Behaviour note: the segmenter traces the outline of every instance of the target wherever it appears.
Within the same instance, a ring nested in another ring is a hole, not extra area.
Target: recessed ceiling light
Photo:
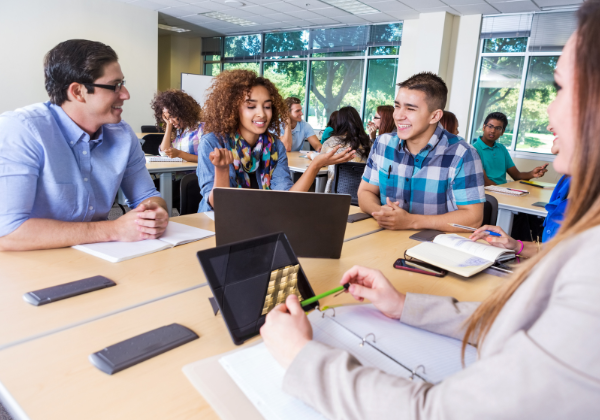
[[[231,6],[238,7],[242,7],[246,6],[246,4],[240,1],[236,0],[225,0],[224,4],[225,3]]]
[[[359,1],[355,0],[320,0],[323,2],[335,7],[356,15],[369,14],[380,13],[380,11]]]
[[[163,24],[158,24],[158,27],[161,29],[177,32],[179,33],[186,32],[190,31],[191,30],[172,26],[171,26]]]
[[[257,25],[257,23],[236,17],[222,13],[218,12],[210,12],[206,13],[198,13],[200,15],[216,19],[235,24],[241,26],[252,26]]]

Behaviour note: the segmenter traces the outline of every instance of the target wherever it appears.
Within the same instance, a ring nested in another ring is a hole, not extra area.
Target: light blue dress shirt
[[[292,129],[292,147],[291,151],[301,151],[304,141],[315,134],[312,126],[305,121],[297,122],[296,127]],[[281,133],[283,135],[285,128],[285,124],[282,123],[280,127]]]
[[[71,120],[61,107],[46,102],[4,113],[0,117],[0,237],[9,234],[30,218],[42,218],[73,222],[85,222],[106,220],[119,188],[123,190],[129,206],[135,208],[145,199],[159,195],[145,166],[145,157],[135,133],[127,123],[109,124],[101,126],[98,138],[94,140]]]
[[[210,193],[213,189],[215,173],[215,168],[210,160],[209,155],[215,148],[224,148],[223,144],[218,139],[214,133],[210,133],[202,136],[199,147],[197,173],[202,199],[200,203],[198,212],[212,211],[213,209],[208,200]],[[271,185],[271,190],[287,191],[294,185],[289,170],[287,156],[285,146],[276,136],[275,141],[278,153],[278,160],[272,174]],[[232,163],[229,168],[230,188],[237,188],[235,169]],[[255,175],[259,186],[260,182],[258,171],[255,171]],[[226,141],[231,141],[229,137]]]

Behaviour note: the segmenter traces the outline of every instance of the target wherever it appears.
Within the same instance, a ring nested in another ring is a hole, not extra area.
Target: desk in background
[[[287,152],[288,162],[288,167],[291,172],[304,173],[312,161],[306,157],[306,154],[302,154],[299,152]],[[327,167],[325,166],[319,171],[315,180],[315,192],[321,193],[325,192],[325,189],[327,181]]]
[[[198,393],[182,372],[183,366],[198,360],[226,352],[235,348],[220,314],[215,317],[207,300],[212,294],[207,286],[153,302],[0,351],[0,395],[3,403],[19,418],[25,414],[31,419],[86,419],[179,418],[217,419],[217,415]],[[311,259],[301,258],[300,262],[316,294],[338,285],[343,272],[355,264],[378,267],[399,291],[406,292],[451,295],[462,301],[482,300],[506,280],[483,273],[468,279],[452,275],[441,278],[393,269],[392,264],[409,247],[419,244],[407,238],[415,232],[380,231],[345,243],[340,260]],[[201,338],[111,376],[99,371],[88,360],[89,355],[107,346],[174,321],[194,330]],[[336,298],[329,296],[321,301],[322,305],[354,302],[347,293]],[[145,270],[148,282],[158,274],[151,270]],[[160,259],[162,253],[150,257]]]
[[[146,167],[150,174],[159,174],[160,180],[160,193],[162,197],[167,203],[169,215],[172,215],[173,200],[172,183],[172,173],[179,172],[196,171],[198,164],[194,162],[185,162],[147,162]]]
[[[502,187],[511,188],[530,191],[529,194],[520,197],[486,191],[486,193],[495,197],[498,201],[498,217],[496,225],[502,228],[510,236],[513,225],[514,215],[518,212],[544,217],[548,214],[544,207],[540,207],[532,206],[533,203],[540,202],[548,203],[553,192],[553,188],[539,188],[531,185],[523,184],[517,181],[512,182],[500,185]]]

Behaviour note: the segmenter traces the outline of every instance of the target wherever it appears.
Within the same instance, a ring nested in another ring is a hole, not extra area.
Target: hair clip
[[[363,336],[362,341],[359,345],[362,347],[363,347],[369,336],[373,336],[373,342],[376,343],[376,338],[374,334],[372,333],[368,333],[364,338]]]
[[[418,365],[411,373],[411,377],[410,375],[409,380],[413,381],[414,377],[418,375],[418,372],[419,368],[422,368],[422,373],[425,374],[426,374],[426,371],[425,366],[421,365]]]

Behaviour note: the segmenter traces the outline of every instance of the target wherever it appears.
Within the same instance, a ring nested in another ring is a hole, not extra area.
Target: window
[[[257,62],[239,62],[231,63],[225,62],[222,69],[227,70],[242,69],[249,70],[253,71],[259,74],[259,63]]]
[[[366,94],[366,103],[363,121],[364,120],[365,124],[372,119],[376,112],[377,107],[381,105],[394,105],[396,79],[398,63],[396,59],[383,58],[381,59],[370,59],[368,63]]]
[[[344,106],[353,106],[365,120],[373,115],[377,106],[393,103],[403,24],[399,23],[275,32],[216,38],[203,38],[204,71],[205,75],[216,75],[223,71],[242,68],[251,70],[268,78],[277,86],[283,97],[296,96],[302,101],[306,120],[316,129],[324,128],[332,111]]]
[[[524,57],[501,56],[499,57],[483,57],[481,64],[479,84],[475,109],[474,124],[471,137],[475,139],[483,134],[482,127],[487,115],[492,112],[502,112],[507,116],[509,123],[503,135],[498,141],[502,144],[509,147],[512,143],[514,124],[517,113],[517,106],[519,101],[521,80],[523,69]]]
[[[329,60],[325,61],[312,61],[309,88],[309,103],[307,115],[307,121],[314,128],[325,128],[332,112],[346,106],[352,106],[360,112],[362,99],[362,84],[364,64],[363,60]]]
[[[263,67],[263,75],[276,85],[281,95],[284,99],[291,96],[299,98],[304,107],[306,87],[307,61],[277,61],[275,62],[264,62]]]
[[[550,153],[554,136],[547,130],[548,122],[547,106],[556,98],[556,92],[553,75],[559,56],[546,56],[542,57],[531,57],[529,62],[520,121],[517,139],[516,150],[540,153]]]
[[[528,37],[520,37],[518,38],[501,38],[485,39],[483,43],[483,53],[504,53],[521,52],[525,52],[527,47]]]

